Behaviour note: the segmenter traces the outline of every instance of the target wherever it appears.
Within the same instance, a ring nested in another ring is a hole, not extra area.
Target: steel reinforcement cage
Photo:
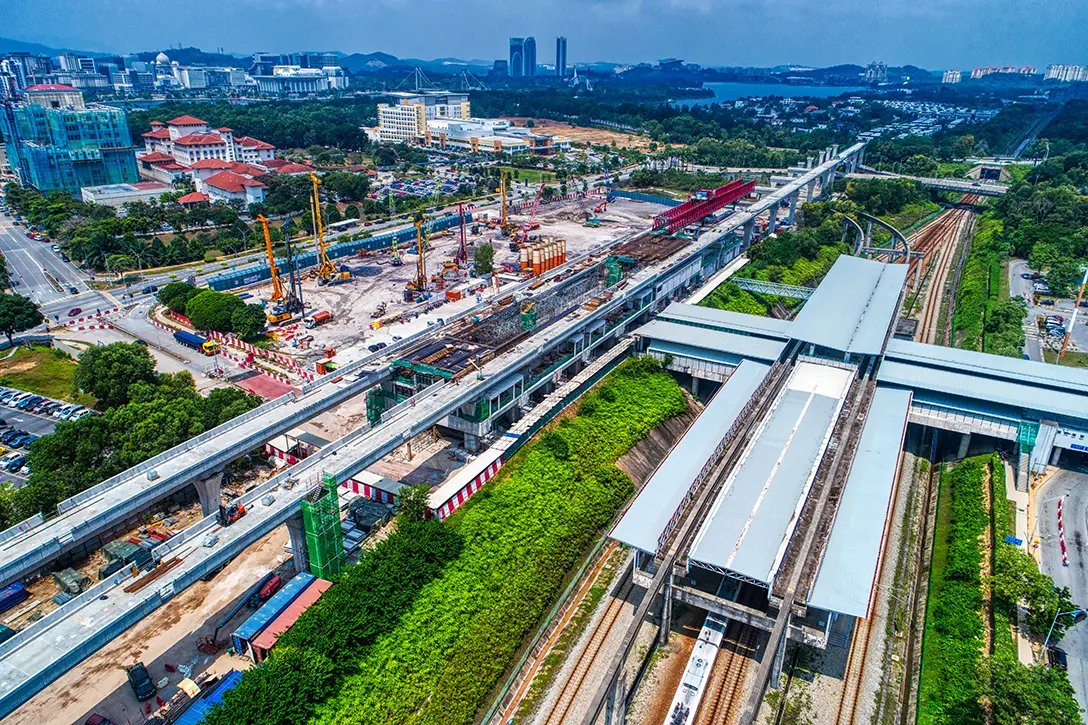
[[[336,478],[333,474],[323,473],[321,486],[306,496],[301,503],[304,527],[311,572],[316,577],[333,582],[340,574],[344,561],[343,535],[341,525]]]

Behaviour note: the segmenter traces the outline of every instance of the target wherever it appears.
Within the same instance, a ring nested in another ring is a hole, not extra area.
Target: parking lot
[[[1075,300],[1071,299],[1054,299],[1053,306],[1036,305],[1034,301],[1036,280],[1025,279],[1023,275],[1033,273],[1025,260],[1011,260],[1009,267],[1010,296],[1023,298],[1027,304],[1028,314],[1023,323],[1026,337],[1024,352],[1030,360],[1043,361],[1043,349],[1060,350],[1062,342],[1061,335],[1048,335],[1039,329],[1038,318],[1056,315],[1064,318],[1062,323],[1067,330],[1072,322]],[[1072,328],[1069,350],[1088,354],[1088,310],[1083,305]],[[1051,298],[1042,295],[1040,301]]]
[[[52,433],[57,423],[64,419],[74,419],[93,413],[89,410],[75,404],[54,400],[15,389],[0,387],[0,469],[1,481],[10,481],[18,488],[24,483],[29,472],[25,457],[31,443],[41,437]],[[53,413],[61,414],[54,417]]]

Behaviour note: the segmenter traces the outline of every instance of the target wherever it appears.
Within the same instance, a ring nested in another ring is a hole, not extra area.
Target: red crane
[[[465,215],[463,207],[463,201],[458,206],[460,233],[460,244],[458,250],[455,255],[454,260],[458,265],[466,265],[468,258],[465,225]]]

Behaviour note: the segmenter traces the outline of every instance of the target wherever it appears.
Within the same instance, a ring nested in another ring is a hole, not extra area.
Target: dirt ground
[[[412,441],[410,458],[407,445],[401,447],[368,468],[371,472],[411,485],[428,482],[432,487],[441,483],[457,470],[464,466],[467,459],[467,452],[454,440],[447,440],[433,430],[417,435]]]
[[[142,660],[155,682],[166,676],[170,683],[158,691],[164,701],[178,691],[177,684],[183,677],[178,666],[192,667],[194,675],[207,671],[219,673],[251,666],[249,660],[228,655],[224,643],[232,629],[253,611],[245,607],[219,633],[221,649],[217,655],[206,655],[195,649],[199,639],[209,634],[244,594],[269,570],[283,566],[287,560],[283,547],[288,538],[286,527],[279,527],[230,563],[209,582],[198,582],[69,672],[17,710],[5,720],[6,725],[68,725],[82,722],[93,713],[104,715],[115,723],[143,722],[145,710],[136,700],[128,684],[123,666]],[[167,663],[176,670],[172,673],[166,670]]]
[[[533,118],[535,128],[566,137],[577,143],[587,143],[611,145],[614,140],[618,148],[627,148],[646,149],[652,141],[649,137],[641,135],[600,128],[575,126],[568,122],[537,118]],[[529,117],[502,117],[520,126],[524,126]]]
[[[403,266],[393,267],[391,252],[372,253],[343,260],[348,265],[365,268],[365,273],[344,284],[320,288],[312,277],[303,280],[303,297],[308,309],[332,311],[335,319],[309,332],[314,338],[308,351],[294,348],[290,342],[279,343],[278,352],[316,358],[324,347],[333,347],[340,351],[362,345],[364,352],[367,345],[380,341],[390,342],[393,335],[407,335],[414,331],[411,326],[398,323],[379,330],[369,329],[376,318],[373,314],[382,302],[386,305],[383,319],[421,307],[403,301],[403,289],[416,274],[418,256],[404,251],[409,245],[401,245]],[[601,199],[589,199],[540,206],[536,219],[542,225],[532,233],[566,240],[568,258],[572,258],[618,236],[651,227],[651,216],[663,210],[662,206],[623,199],[615,200],[599,217],[601,224],[598,228],[584,227],[583,223]],[[429,276],[441,269],[443,263],[452,261],[459,245],[459,235],[453,229],[449,236],[438,234],[431,238],[426,263]],[[509,240],[480,225],[480,235],[466,235],[470,246],[490,241],[495,249],[494,262],[498,268],[505,262],[517,262],[519,254],[509,249]],[[267,284],[249,290],[254,296],[268,300],[272,291]],[[512,214],[510,219],[519,224],[528,223],[528,209],[525,214]],[[469,247],[470,260],[474,247]]]

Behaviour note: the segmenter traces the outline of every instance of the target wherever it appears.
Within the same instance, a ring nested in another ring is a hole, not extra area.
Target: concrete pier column
[[[746,250],[750,246],[753,240],[754,228],[754,220],[750,220],[743,225],[743,246]]]
[[[295,571],[299,573],[308,571],[310,564],[304,526],[303,518],[301,514],[289,518],[286,523],[289,533]]]
[[[694,398],[698,399],[700,379],[692,374],[691,387],[690,385],[691,394]]]
[[[812,156],[808,156],[806,160],[805,168],[807,169],[811,169],[813,165],[813,158]]]
[[[788,223],[791,227],[794,223],[797,205],[800,194],[800,190],[791,195],[788,219]]]
[[[832,151],[831,155],[833,156],[831,157],[837,156],[839,152],[839,144],[833,144]]]
[[[474,454],[479,451],[479,436],[469,433],[464,433],[464,446],[467,451]]]
[[[967,458],[972,435],[968,433],[961,436],[959,447],[957,453],[957,460],[961,460]]]
[[[817,183],[816,179],[813,179],[808,183],[807,188],[806,201],[811,202],[814,200],[816,184]]]
[[[1060,458],[1061,448],[1054,446],[1049,461],[1050,465],[1057,466]]]
[[[667,645],[669,639],[671,624],[672,600],[673,595],[672,574],[666,578],[663,589],[662,594],[661,624],[658,634],[658,642],[659,646]]]
[[[857,164],[860,168],[864,163],[865,151],[864,147],[860,149],[856,155]]]
[[[782,670],[783,670],[787,639],[790,624],[788,618],[786,627],[784,628],[776,649],[772,669],[768,683],[768,687],[772,689],[776,689],[780,686]]]
[[[774,233],[776,224],[779,207],[779,203],[777,202],[770,207],[768,214],[768,219],[767,234]]]
[[[208,516],[218,511],[221,501],[221,494],[222,472],[213,475],[205,479],[196,481],[195,486],[197,490],[201,506],[203,516]]]
[[[818,166],[823,164],[825,162],[826,158],[826,151],[821,150],[819,154],[818,161]]]

